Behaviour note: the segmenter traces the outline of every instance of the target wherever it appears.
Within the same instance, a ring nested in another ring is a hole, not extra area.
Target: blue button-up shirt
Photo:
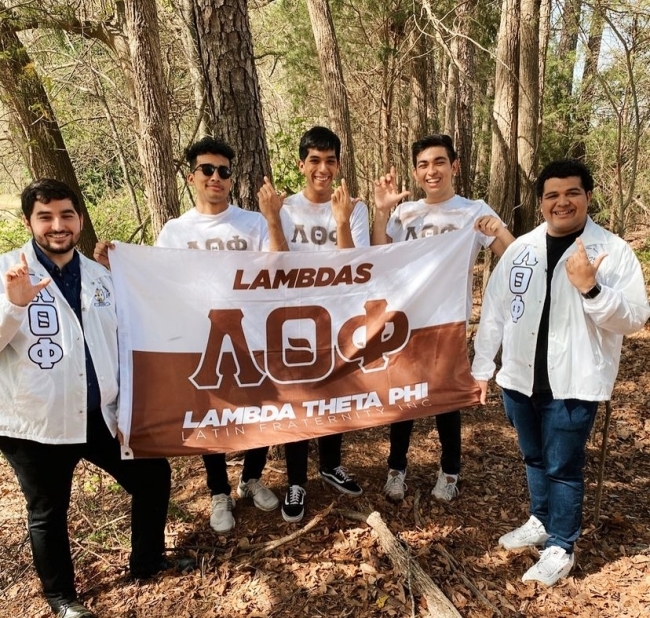
[[[38,260],[45,268],[73,310],[83,330],[81,295],[81,271],[79,254],[75,250],[72,259],[61,269],[49,259],[36,242],[31,240]],[[87,410],[91,411],[101,408],[101,396],[97,376],[87,344],[84,338],[87,390]]]

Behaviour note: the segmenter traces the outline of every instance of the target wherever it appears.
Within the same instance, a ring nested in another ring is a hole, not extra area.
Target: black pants
[[[223,494],[229,495],[231,492],[231,487],[229,483],[227,471],[226,456],[222,453],[203,455],[203,460],[207,475],[207,483],[212,495]],[[266,464],[269,447],[261,447],[246,451],[244,459],[244,464],[242,474],[242,481],[246,482],[252,479],[260,479],[264,468]]]
[[[171,471],[166,459],[121,460],[119,441],[111,436],[99,409],[88,414],[87,440],[86,444],[54,445],[7,437],[0,437],[0,450],[14,469],[27,503],[29,533],[34,562],[46,599],[55,612],[61,604],[77,598],[67,525],[67,515],[70,499],[74,468],[81,459],[86,459],[109,473],[132,496],[131,517],[131,547],[130,565],[132,569],[147,570],[160,563],[164,550],[164,530],[170,493]]]
[[[461,415],[459,410],[435,416],[442,451],[440,464],[443,471],[448,474],[459,474],[461,465]],[[407,455],[410,443],[410,439],[414,424],[413,419],[390,424],[390,452],[388,460],[389,469],[406,470],[407,464]]]
[[[303,485],[307,482],[308,460],[308,453],[309,439],[285,444],[285,456],[287,471],[288,485]],[[343,433],[324,436],[318,439],[319,451],[319,459],[320,469],[332,469],[341,466],[341,456]]]

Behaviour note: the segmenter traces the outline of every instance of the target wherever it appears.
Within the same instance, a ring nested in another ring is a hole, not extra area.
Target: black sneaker
[[[298,485],[291,485],[288,489],[281,509],[283,518],[287,522],[295,523],[301,521],[304,516],[304,504],[306,493],[305,489]]]
[[[363,492],[363,490],[355,480],[347,474],[347,470],[340,466],[333,469],[321,469],[319,473],[322,479],[343,493],[355,496],[360,496]]]

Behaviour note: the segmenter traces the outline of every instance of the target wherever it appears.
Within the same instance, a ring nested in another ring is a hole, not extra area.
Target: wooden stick
[[[434,546],[437,551],[447,558],[452,569],[458,574],[465,584],[475,595],[480,601],[492,610],[493,614],[500,617],[502,615],[498,608],[491,603],[489,601],[471,581],[465,574],[463,569],[456,559],[450,554],[446,550],[443,546],[438,543]]]
[[[314,517],[302,528],[284,537],[268,542],[249,546],[247,549],[253,549],[260,548],[254,555],[253,558],[256,558],[277,548],[296,539],[305,534],[315,527],[322,519],[329,515],[333,508],[335,502],[332,502],[327,509]]]
[[[373,530],[377,537],[382,548],[398,571],[408,575],[416,592],[420,594],[425,598],[427,605],[427,616],[431,618],[461,618],[461,615],[440,589],[431,579],[422,568],[417,561],[412,559],[408,552],[391,532],[383,521],[379,513],[375,511],[366,516],[359,512],[344,510],[336,510],[343,516],[353,520],[367,523]]]

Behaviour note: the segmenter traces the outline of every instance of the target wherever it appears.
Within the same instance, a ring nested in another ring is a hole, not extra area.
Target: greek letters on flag
[[[151,457],[237,451],[370,427],[454,410],[478,403],[478,386],[471,377],[466,344],[467,291],[474,231],[470,228],[415,241],[376,247],[320,252],[246,252],[156,248],[117,243],[110,256],[118,309],[121,387],[118,426],[124,457]]]

